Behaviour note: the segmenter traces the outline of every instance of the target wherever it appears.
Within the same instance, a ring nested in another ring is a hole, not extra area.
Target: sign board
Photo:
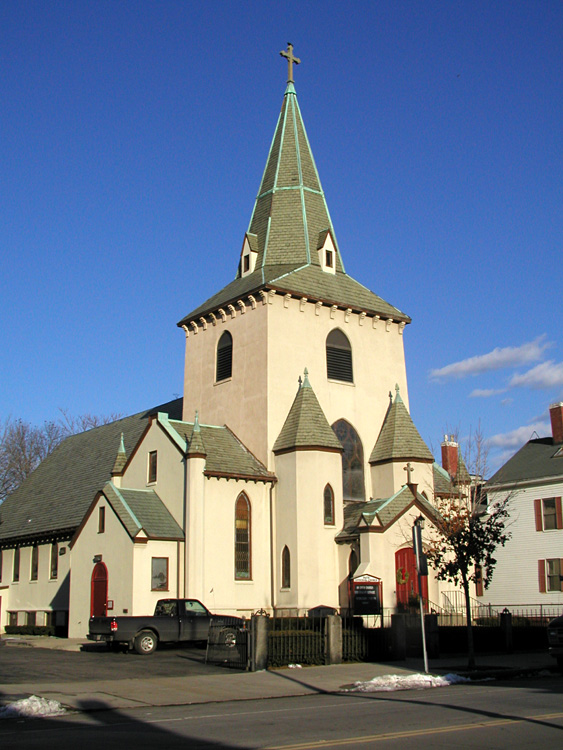
[[[352,581],[352,598],[354,614],[358,615],[381,614],[382,608],[382,583],[380,579],[370,576],[362,576]]]

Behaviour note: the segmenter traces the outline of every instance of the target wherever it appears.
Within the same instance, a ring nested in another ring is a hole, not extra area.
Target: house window
[[[358,434],[351,424],[344,420],[339,420],[331,426],[343,447],[342,462],[343,484],[343,497],[344,501],[358,500],[365,501],[363,446]]]
[[[562,579],[563,569],[563,560],[557,558],[553,559],[538,560],[539,589],[541,593],[550,592],[558,592],[563,591],[563,583]]]
[[[291,587],[291,569],[290,552],[286,544],[283,549],[282,554],[282,588],[287,589]]]
[[[8,612],[8,625],[13,626],[17,626],[18,622],[18,612],[16,611],[12,611]]]
[[[328,268],[332,268],[333,266],[333,252],[330,250],[326,250],[325,253],[325,264]]]
[[[37,612],[35,611],[27,611],[26,614],[26,623],[24,623],[28,626],[35,626],[37,621]]]
[[[246,273],[249,271],[250,265],[250,257],[247,253],[247,255],[243,256],[243,272]]]
[[[169,591],[168,583],[169,559],[165,558],[153,557],[151,563],[151,590],[156,591]]]
[[[57,579],[58,573],[58,560],[59,552],[58,543],[54,542],[51,546],[50,572],[50,579]]]
[[[99,506],[98,519],[98,533],[104,533],[105,531],[105,506],[101,506],[100,508]]]
[[[38,581],[38,569],[39,553],[39,549],[37,545],[33,545],[31,553],[31,570],[30,581]]]
[[[335,329],[329,333],[326,343],[327,379],[353,383],[352,355],[351,346],[349,341],[345,334],[339,329]]]
[[[233,342],[231,334],[226,330],[220,337],[217,347],[216,372],[216,382],[218,382],[231,378],[232,374],[232,364]]]
[[[324,525],[334,525],[335,522],[334,517],[334,494],[331,487],[328,483],[324,490]]]
[[[153,483],[157,481],[157,451],[151,451],[148,455],[148,483]]]
[[[235,514],[235,580],[249,580],[251,577],[251,510],[249,500],[243,492],[236,501]]]
[[[563,522],[561,497],[551,497],[553,498],[535,499],[534,504],[536,531],[546,531],[559,529],[563,529]]]
[[[12,577],[13,582],[19,582],[20,574],[20,548],[16,547],[14,550],[13,565],[13,579]]]

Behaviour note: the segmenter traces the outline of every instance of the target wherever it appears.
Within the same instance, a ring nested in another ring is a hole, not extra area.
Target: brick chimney
[[[563,402],[556,402],[558,403],[551,404],[549,408],[551,421],[552,433],[554,443],[558,444],[563,442]]]
[[[451,477],[456,477],[458,468],[458,451],[459,447],[457,442],[455,442],[453,434],[452,436],[444,435],[444,441],[441,445],[442,466],[448,473]]]

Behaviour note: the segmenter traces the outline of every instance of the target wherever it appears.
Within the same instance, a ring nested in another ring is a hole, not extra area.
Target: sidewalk
[[[403,662],[377,663],[354,663],[297,669],[282,669],[251,673],[226,670],[225,674],[202,675],[170,678],[116,679],[73,683],[37,682],[16,685],[0,684],[0,703],[5,704],[33,695],[59,702],[65,706],[80,711],[175,705],[183,705],[306,695],[318,693],[337,693],[357,681],[366,681],[385,675],[404,675],[423,672],[422,659],[410,659]],[[555,661],[542,652],[505,655],[485,655],[478,659],[478,676],[509,678],[519,674],[555,670]],[[22,645],[79,651],[85,640],[36,637],[16,639]],[[465,673],[465,658],[457,656],[430,661],[429,669],[432,674]],[[12,642],[6,642],[5,647],[14,647]]]

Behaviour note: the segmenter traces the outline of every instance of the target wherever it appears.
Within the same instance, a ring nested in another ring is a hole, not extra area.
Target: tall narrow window
[[[282,588],[291,588],[291,569],[290,552],[286,544],[283,549],[282,554]]]
[[[344,333],[339,329],[335,329],[329,333],[326,342],[327,375],[328,379],[346,382],[353,382],[352,354],[350,342]]]
[[[236,502],[235,513],[235,580],[249,580],[251,577],[251,509],[249,501],[244,493],[239,496]]]
[[[98,533],[104,533],[105,531],[105,506],[101,506],[100,508],[99,506],[98,517]]]
[[[561,578],[562,568],[560,559],[548,559],[546,562],[547,586],[547,592],[554,591],[560,592],[562,589],[562,582]]]
[[[14,550],[13,563],[13,579],[12,577],[13,582],[19,582],[20,574],[20,548],[16,547]]]
[[[216,372],[216,382],[222,381],[232,377],[232,364],[233,342],[231,334],[226,330],[220,337],[217,347]]]
[[[37,545],[33,545],[31,553],[31,571],[30,580],[34,581],[38,581],[38,569],[39,553],[39,549]]]
[[[332,428],[343,447],[342,461],[343,485],[343,501],[350,501],[354,500],[365,501],[364,472],[364,456],[362,443],[358,434],[352,425],[345,420],[339,420],[333,424]]]
[[[157,481],[157,451],[151,451],[148,455],[148,483],[153,483]]]
[[[58,560],[59,552],[58,543],[54,542],[51,546],[50,572],[50,578],[54,580],[58,578]]]
[[[328,483],[324,490],[324,525],[334,525],[335,522],[334,517],[334,494],[331,487]]]

